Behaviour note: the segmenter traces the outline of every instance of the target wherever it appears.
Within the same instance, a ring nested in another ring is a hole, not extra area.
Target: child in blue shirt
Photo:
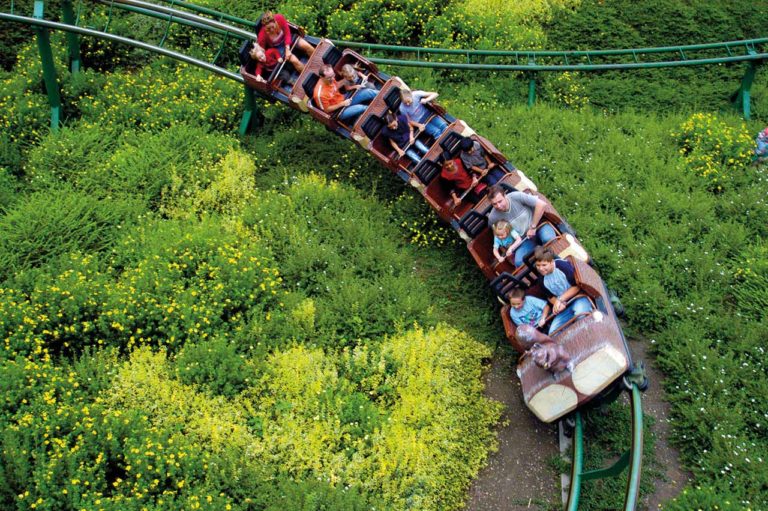
[[[510,317],[516,325],[530,325],[534,327],[541,327],[545,324],[549,310],[549,304],[544,300],[525,294],[524,290],[520,288],[515,288],[508,294],[508,301],[510,305]]]
[[[513,229],[510,223],[504,220],[501,220],[493,224],[492,228],[494,235],[493,254],[499,263],[503,262],[508,256],[513,258],[515,249],[524,241],[517,231]]]

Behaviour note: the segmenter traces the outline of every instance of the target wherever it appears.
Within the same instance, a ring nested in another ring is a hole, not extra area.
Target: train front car
[[[336,134],[353,141],[419,192],[442,220],[451,225],[467,243],[468,250],[502,304],[501,314],[507,338],[521,355],[517,369],[525,403],[540,420],[552,423],[586,404],[619,388],[619,380],[633,368],[631,357],[605,285],[591,265],[590,257],[566,222],[526,175],[518,169],[489,141],[478,134],[465,122],[452,116],[436,103],[429,103],[430,119],[439,116],[447,127],[435,140],[426,139],[429,149],[417,163],[399,155],[381,133],[388,114],[398,112],[401,102],[400,91],[409,88],[400,78],[380,72],[373,63],[349,49],[341,50],[328,40],[305,36],[316,48],[312,56],[302,60],[303,71],[280,76],[277,69],[266,81],[257,81],[244,67],[241,72],[249,85],[267,98],[280,101],[311,116]],[[516,191],[532,195],[546,203],[539,227],[546,223],[556,235],[544,245],[558,258],[571,263],[579,290],[577,297],[589,301],[592,310],[576,316],[550,333],[550,337],[569,354],[570,362],[567,369],[556,373],[538,366],[516,338],[516,326],[510,318],[509,294],[516,288],[523,289],[526,295],[546,298],[542,275],[530,257],[517,267],[507,260],[499,263],[492,254],[493,234],[487,218],[493,208],[487,195],[474,203],[467,201],[455,204],[440,177],[444,161],[459,157],[460,142],[467,138],[478,143],[501,173],[497,183],[508,192]],[[331,65],[338,76],[344,64],[349,64],[366,75],[378,93],[352,125],[341,122],[336,113],[328,114],[313,104],[312,93],[323,65]],[[291,26],[295,34],[303,34],[300,28]]]

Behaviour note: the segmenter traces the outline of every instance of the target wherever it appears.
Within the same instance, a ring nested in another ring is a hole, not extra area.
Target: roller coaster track
[[[223,37],[222,47],[211,61],[205,61],[163,47],[169,29],[158,46],[107,32],[77,25],[71,2],[64,0],[64,23],[43,18],[43,1],[37,0],[32,17],[0,12],[0,20],[30,26],[36,33],[42,62],[44,78],[52,110],[52,129],[58,128],[60,102],[54,64],[48,35],[49,29],[67,32],[72,71],[79,69],[79,49],[76,36],[80,35],[113,41],[169,57],[195,66],[243,84],[244,80],[240,75],[216,64],[228,38],[255,39],[251,22],[187,3],[171,1],[172,7],[165,7],[137,0],[101,1],[112,7],[168,21],[168,27],[173,23],[202,29]],[[638,501],[642,451],[642,414],[640,390],[647,383],[640,367],[635,367],[604,393],[603,402],[611,401],[624,391],[628,391],[632,410],[632,435],[631,446],[612,466],[597,470],[585,471],[583,465],[584,448],[582,414],[577,410],[573,415],[571,472],[565,509],[571,511],[578,509],[583,481],[616,476],[629,466],[624,508],[627,511],[635,510]],[[554,57],[563,58],[567,62],[578,54],[585,58],[595,58],[599,55],[624,55],[627,50],[616,50],[616,52],[540,52],[526,53],[529,64],[509,66],[503,70],[523,70],[550,71],[570,69],[576,64],[568,63],[564,67],[534,65],[535,58]],[[747,52],[727,57],[721,62],[741,61],[756,62],[767,57],[758,47],[767,43],[768,39],[713,44],[700,46],[715,48],[729,48],[734,54],[737,48],[748,48]],[[339,42],[346,45],[388,51],[411,51],[455,55],[458,50],[427,49]],[[246,113],[241,124],[241,132],[245,132],[250,122],[249,108],[253,108],[253,91],[246,87]],[[520,52],[498,52],[462,51],[462,54],[508,56]],[[382,59],[372,60],[386,64],[411,65],[419,62]],[[591,64],[584,70],[615,69],[616,64],[606,64],[602,69],[600,64]],[[456,67],[449,63],[421,62],[432,67]],[[632,50],[636,64],[625,68],[641,67],[637,61],[644,52]],[[675,65],[700,65],[706,62],[689,60]],[[496,65],[482,69],[500,69]],[[239,28],[230,24],[238,24],[245,28]]]

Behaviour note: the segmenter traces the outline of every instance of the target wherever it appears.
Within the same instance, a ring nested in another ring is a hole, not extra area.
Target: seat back
[[[385,123],[383,119],[375,115],[371,115],[362,123],[362,130],[369,139],[373,140],[381,131]]]
[[[487,213],[475,210],[471,210],[465,214],[459,222],[459,226],[466,234],[472,238],[477,237],[482,231],[488,227],[488,222]]]
[[[427,187],[441,172],[441,166],[436,162],[427,158],[423,158],[418,164],[414,170],[414,173],[421,182]]]
[[[442,138],[440,142],[440,146],[445,152],[449,154],[444,159],[449,159],[454,157],[458,153],[459,145],[461,141],[464,137],[456,132],[452,131]]]
[[[386,94],[384,100],[389,110],[396,113],[399,109],[402,100],[401,97],[399,88],[395,87]]]
[[[512,289],[519,288],[525,288],[518,278],[507,272],[503,272],[492,281],[490,285],[492,290],[500,299],[506,303],[508,294]]]
[[[313,98],[314,90],[318,81],[320,77],[316,74],[312,74],[307,77],[302,84],[302,88],[308,98]]]
[[[329,46],[325,51],[322,57],[323,62],[333,67],[335,67],[338,62],[342,56],[342,51],[334,46]]]

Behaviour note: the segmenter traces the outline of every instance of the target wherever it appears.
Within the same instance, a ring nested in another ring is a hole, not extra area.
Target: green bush
[[[232,398],[257,381],[263,369],[247,359],[246,355],[253,357],[254,353],[240,353],[236,344],[223,338],[216,337],[212,339],[193,343],[186,343],[175,359],[176,373],[181,383],[201,385],[215,394]]]
[[[748,1],[720,2],[665,0],[654,3],[653,10],[642,4],[626,0],[619,0],[607,3],[601,0],[583,0],[580,5],[557,8],[545,27],[547,49],[559,50],[610,49],[686,45],[764,37],[763,27],[768,23],[768,8]],[[592,104],[613,111],[630,108],[662,112],[684,109],[719,110],[728,108],[730,95],[737,90],[744,71],[742,63],[734,65],[638,70],[623,72],[590,73],[581,81]],[[722,57],[722,53],[708,52],[689,53],[689,57]]]
[[[105,130],[102,126],[83,123],[72,126],[63,127],[57,132],[48,134],[28,154],[25,169],[25,177],[33,189],[42,190],[59,187],[66,182],[78,188],[90,175],[100,173],[106,157],[118,149],[122,142],[130,138],[131,133],[124,133],[119,136],[113,131]]]
[[[382,210],[347,188],[313,175],[299,180],[282,195],[268,192],[261,195],[243,214],[245,224],[255,229],[261,238],[272,247],[284,280],[291,290],[313,300],[316,313],[310,341],[322,346],[336,346],[355,345],[366,339],[373,339],[392,332],[410,318],[423,318],[428,323],[429,299],[423,287],[414,285],[411,267],[395,241],[397,232],[381,221]],[[292,318],[277,318],[276,329],[285,321],[294,322]]]
[[[16,201],[18,198],[19,183],[7,168],[0,165],[0,212],[7,212]]]
[[[121,228],[131,225],[142,210],[137,204],[126,200],[105,201],[65,187],[37,193],[21,198],[0,220],[0,274],[3,280],[22,270],[38,267],[55,258],[73,251],[102,252],[112,248]]]
[[[768,312],[768,247],[763,243],[748,247],[734,264],[736,269],[734,277],[733,293],[735,300],[735,309],[746,318],[757,321],[764,321]]]

